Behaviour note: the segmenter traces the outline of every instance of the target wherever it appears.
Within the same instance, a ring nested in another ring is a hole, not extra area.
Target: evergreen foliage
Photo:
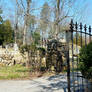
[[[11,22],[8,20],[3,20],[3,19],[1,15],[2,14],[2,10],[0,10],[0,45],[5,45],[11,43],[15,42],[14,41],[14,30],[12,29]]]
[[[81,48],[79,56],[79,63],[80,61],[79,66],[80,70],[82,74],[85,78],[92,79],[92,42],[88,44],[88,45]]]

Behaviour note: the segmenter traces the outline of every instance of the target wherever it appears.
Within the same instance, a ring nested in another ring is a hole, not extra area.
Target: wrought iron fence
[[[91,42],[92,38],[92,35],[91,26],[87,27],[86,24],[84,26],[82,23],[78,24],[77,21],[75,24],[72,19],[70,25],[70,30],[68,31],[71,35],[71,39],[69,43],[68,41],[68,51],[67,56],[68,54],[67,63],[68,71],[67,71],[68,87],[68,92],[90,92],[86,90],[88,89],[89,90],[91,89],[87,88],[90,86],[88,80],[83,77],[80,71],[79,69],[78,71],[79,59],[79,51],[81,47],[82,49],[82,47],[87,45],[87,44]]]
[[[41,68],[41,63],[43,58],[44,58],[46,63],[47,59],[50,60],[50,62],[52,57],[53,59],[53,55],[54,57],[54,58],[60,55],[61,50],[62,51],[64,51],[60,49],[60,53],[59,51],[56,50],[60,48],[61,48],[66,46],[67,50],[63,50],[67,52],[65,54],[67,58],[67,72],[68,88],[68,92],[87,92],[87,90],[87,89],[89,90],[89,88],[90,84],[89,84],[88,80],[83,77],[78,67],[79,63],[79,56],[80,50],[83,46],[87,46],[87,44],[91,42],[92,38],[92,35],[91,26],[87,27],[88,26],[81,24],[83,23],[78,24],[77,21],[75,24],[72,19],[70,25],[70,30],[65,32],[67,33],[65,34],[69,33],[68,36],[70,35],[70,41],[68,37],[66,45],[63,46],[57,46],[57,44],[54,44],[52,39],[51,42],[48,40],[46,40],[44,39],[41,47],[46,49],[44,50],[46,51],[44,55],[45,56],[41,56],[43,55],[43,53],[38,51],[38,49],[36,52],[36,50],[30,53],[31,57],[30,55],[30,61],[32,61],[31,64],[33,64],[34,67],[37,67],[37,70]],[[51,43],[51,47],[52,46],[49,50],[49,45],[46,43]],[[52,53],[49,51],[51,51],[55,53],[55,55],[55,57]],[[57,58],[55,62],[59,61],[58,58]],[[48,57],[49,55],[50,59],[48,59],[47,55]],[[61,61],[61,58],[62,56],[59,57]],[[52,48],[54,45],[54,49]],[[49,63],[48,63],[49,65],[51,64]],[[58,52],[58,54],[56,53],[57,52]],[[88,91],[89,92],[90,92],[92,91]],[[58,48],[56,47],[60,47]],[[54,52],[55,51],[56,51],[56,52]],[[60,63],[59,64],[60,66]],[[55,67],[56,69],[56,66]]]

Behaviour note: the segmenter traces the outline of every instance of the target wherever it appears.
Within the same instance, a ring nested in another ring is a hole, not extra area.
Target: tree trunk
[[[55,22],[56,28],[55,39],[59,38],[58,37],[59,25],[58,21],[59,21],[60,9],[60,0],[57,0],[57,4],[56,15],[56,24]]]
[[[23,36],[23,45],[26,45],[27,43],[27,38],[26,40],[27,36],[27,31],[29,23],[28,24],[29,20],[28,22],[29,19],[30,9],[31,0],[26,0],[27,4],[27,10],[25,16],[24,31]]]
[[[31,57],[30,59],[31,55],[30,57],[30,51],[28,51],[27,54],[27,58],[28,58],[26,62],[26,67],[29,68],[31,67]]]
[[[16,0],[16,4],[15,17],[15,27],[14,36],[15,44],[17,42],[17,38],[18,26],[18,1]]]
[[[23,45],[26,45],[26,36],[27,26],[25,24],[24,28],[23,37]]]
[[[27,4],[27,8],[25,16],[24,28],[23,37],[23,45],[27,45],[27,30],[29,25],[29,21],[27,20],[29,20],[30,8],[31,0],[26,0]],[[28,60],[26,61],[26,65],[29,69],[30,65],[30,57],[29,53],[30,55],[29,51],[27,52],[28,56]]]

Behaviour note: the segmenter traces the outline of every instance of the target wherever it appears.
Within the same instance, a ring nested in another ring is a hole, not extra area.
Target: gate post
[[[68,35],[69,37],[68,31],[66,31],[66,39],[67,51],[66,58],[67,56],[67,80],[68,84],[67,82],[68,86],[68,92],[71,92],[70,87],[70,83],[71,85],[70,80],[70,65],[69,52],[69,40]]]

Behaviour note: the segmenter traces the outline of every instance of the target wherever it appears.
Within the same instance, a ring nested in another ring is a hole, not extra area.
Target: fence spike
[[[89,33],[91,33],[91,26],[89,26]]]
[[[77,21],[75,25],[76,30],[77,32],[78,26]]]
[[[71,20],[70,27],[70,31],[74,32],[73,31],[74,26],[73,19],[71,19]]]
[[[89,26],[89,42],[91,42],[91,26]]]
[[[86,23],[84,26],[85,34],[87,30],[87,28]]]
[[[87,29],[86,23],[84,26],[85,36],[85,47],[87,43],[86,38],[88,37],[86,36],[87,34],[86,35]]]
[[[80,30],[82,30],[82,23],[80,23]]]

